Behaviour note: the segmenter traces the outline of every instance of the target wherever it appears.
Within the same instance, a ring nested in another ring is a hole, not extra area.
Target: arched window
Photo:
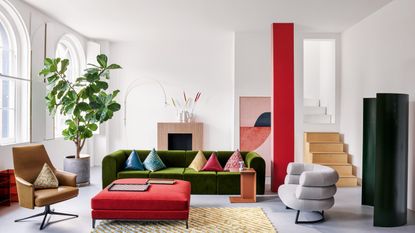
[[[6,144],[28,142],[30,138],[30,92],[29,59],[30,43],[28,33],[22,19],[16,9],[7,1],[1,1],[0,4],[0,144]]]
[[[66,75],[69,80],[73,81],[80,76],[86,64],[84,50],[81,43],[75,36],[70,34],[66,34],[57,42],[55,56],[60,58],[69,60],[69,64]],[[55,137],[62,137],[62,131],[65,127],[65,122],[68,117],[63,116],[57,113],[55,116]]]

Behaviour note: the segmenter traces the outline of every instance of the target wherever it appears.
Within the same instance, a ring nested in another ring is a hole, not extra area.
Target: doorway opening
[[[303,44],[303,55],[304,75],[303,79],[304,83],[304,122],[314,124],[335,124],[336,102],[336,39],[304,39]]]

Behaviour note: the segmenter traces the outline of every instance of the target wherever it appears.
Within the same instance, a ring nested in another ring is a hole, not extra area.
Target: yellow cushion
[[[42,189],[53,188],[57,188],[59,184],[57,178],[50,167],[49,167],[47,163],[45,163],[41,171],[35,181],[34,184],[35,189]]]
[[[195,157],[189,166],[189,168],[191,168],[198,172],[202,169],[207,162],[207,161],[202,151],[198,151],[197,155]]]

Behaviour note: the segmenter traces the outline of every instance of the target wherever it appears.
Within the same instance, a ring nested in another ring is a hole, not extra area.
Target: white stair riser
[[[303,114],[306,115],[325,115],[326,113],[326,107],[306,107],[308,106],[304,107],[304,111]]]
[[[315,107],[319,107],[320,105],[320,101],[317,99],[304,99],[304,106]]]
[[[304,115],[304,122],[307,123],[327,124],[331,123],[331,116],[329,115]]]

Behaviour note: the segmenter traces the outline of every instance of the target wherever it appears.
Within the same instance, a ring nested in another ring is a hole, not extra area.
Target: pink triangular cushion
[[[223,169],[219,162],[217,158],[217,156],[215,152],[213,152],[205,165],[202,169],[204,171],[223,171]]]
[[[225,171],[231,171],[238,170],[240,165],[239,162],[242,161],[243,163],[243,159],[241,155],[239,150],[236,150],[228,160],[224,168]]]

